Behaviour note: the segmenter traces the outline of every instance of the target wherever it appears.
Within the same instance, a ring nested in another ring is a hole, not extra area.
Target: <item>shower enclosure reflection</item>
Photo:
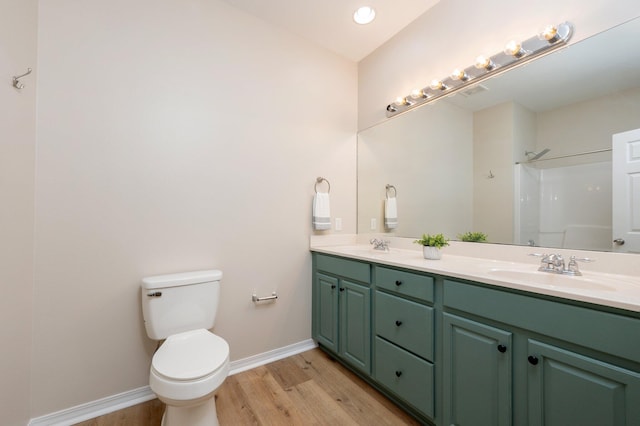
[[[542,169],[528,164],[519,164],[515,166],[516,185],[515,244],[538,245],[548,247],[577,248],[603,251],[610,250],[613,237],[611,224],[612,218],[612,169],[610,161],[577,165],[552,167]]]

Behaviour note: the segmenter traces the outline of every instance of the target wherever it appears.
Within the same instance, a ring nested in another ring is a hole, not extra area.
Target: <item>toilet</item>
[[[166,406],[162,426],[206,426],[219,425],[215,405],[214,393],[227,377],[229,370],[229,346],[225,340],[209,331],[214,326],[219,300],[222,272],[218,270],[199,271],[143,278],[141,286],[143,318],[147,335],[154,340],[166,339],[153,356],[150,370],[149,387]]]

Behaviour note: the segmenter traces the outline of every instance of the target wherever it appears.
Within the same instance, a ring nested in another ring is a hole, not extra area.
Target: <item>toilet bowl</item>
[[[150,373],[150,388],[167,407],[162,422],[162,426],[186,425],[195,426],[218,425],[214,396],[215,391],[226,379],[229,369],[229,346],[225,340],[206,330],[200,329],[169,336],[153,357]]]

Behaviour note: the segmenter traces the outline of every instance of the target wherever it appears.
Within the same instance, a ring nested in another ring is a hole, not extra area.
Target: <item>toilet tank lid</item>
[[[204,270],[199,271],[171,274],[148,277],[142,279],[142,287],[147,290],[154,289],[172,287],[218,281],[222,279],[222,271],[218,270]]]

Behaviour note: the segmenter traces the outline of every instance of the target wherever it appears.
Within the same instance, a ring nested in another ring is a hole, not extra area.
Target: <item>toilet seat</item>
[[[205,329],[198,329],[169,336],[153,357],[150,374],[150,388],[161,398],[168,398],[174,400],[190,400],[203,397],[214,391],[227,377],[229,368],[229,347],[227,341]]]
[[[226,341],[218,336],[204,329],[198,329],[169,336],[153,357],[152,366],[157,373],[168,379],[180,381],[198,379],[212,373],[221,366],[229,354],[229,347]]]

